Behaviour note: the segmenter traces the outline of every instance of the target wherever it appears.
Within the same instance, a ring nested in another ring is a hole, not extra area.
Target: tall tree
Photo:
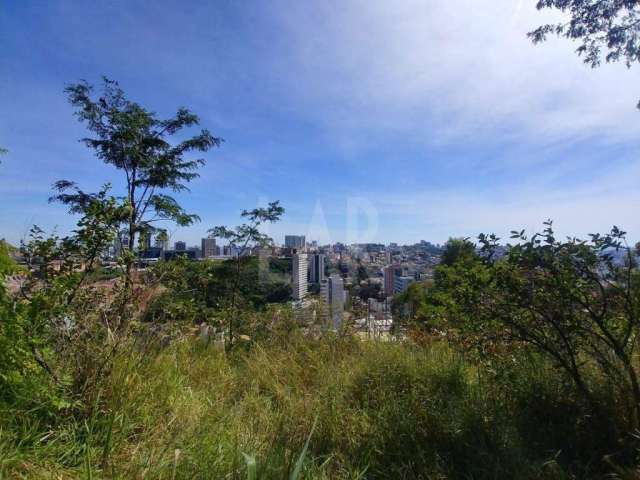
[[[197,169],[205,164],[204,159],[186,159],[186,155],[191,152],[205,152],[220,145],[221,139],[213,136],[205,128],[198,134],[185,140],[171,143],[170,139],[182,130],[199,124],[199,117],[185,108],[179,108],[173,118],[159,119],[155,113],[128,99],[117,82],[103,77],[102,95],[95,98],[92,86],[85,81],[67,86],[65,90],[69,101],[76,109],[75,115],[95,136],[80,140],[88,147],[94,151],[97,157],[122,172],[123,186],[126,190],[124,201],[127,211],[126,229],[128,233],[128,245],[132,250],[137,236],[143,234],[148,235],[156,229],[155,224],[160,221],[172,221],[181,226],[187,226],[199,220],[199,216],[187,213],[167,191],[178,192],[188,190],[186,184],[198,176]],[[62,180],[54,185],[58,193],[51,199],[71,206],[72,212],[83,201],[74,182]],[[125,260],[128,282],[134,257],[130,254]]]

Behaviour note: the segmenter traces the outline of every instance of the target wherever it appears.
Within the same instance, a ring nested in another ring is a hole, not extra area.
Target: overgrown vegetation
[[[611,466],[600,456],[616,451],[619,441],[607,427],[616,414],[613,405],[607,416],[588,421],[590,411],[572,392],[547,362],[535,355],[520,354],[500,371],[481,370],[441,342],[426,348],[408,344],[365,342],[348,337],[327,337],[314,340],[295,332],[275,332],[269,341],[227,356],[222,350],[185,338],[166,348],[151,346],[143,350],[127,350],[114,358],[114,366],[98,397],[82,417],[64,414],[49,421],[15,408],[3,410],[0,471],[8,478],[73,478],[89,476],[115,478],[245,478],[248,474],[242,453],[255,458],[258,478],[288,478],[316,419],[317,424],[304,460],[303,478],[565,478],[571,472],[580,478],[598,475]],[[613,395],[602,388],[603,400]]]
[[[318,327],[313,318],[301,320],[286,300],[291,292],[285,278],[292,266],[284,260],[266,261],[259,250],[271,244],[259,227],[279,220],[285,210],[277,202],[241,214],[247,222],[233,230],[217,226],[212,233],[229,241],[239,254],[233,260],[193,262],[179,258],[140,272],[135,267],[135,239],[164,230],[148,226],[147,205],[162,219],[184,224],[196,220],[158,190],[183,189],[200,163],[181,157],[190,150],[203,151],[219,143],[206,132],[173,147],[160,138],[198,121],[182,108],[174,120],[160,121],[143,108],[126,100],[116,84],[107,80],[105,97],[94,102],[85,83],[68,89],[72,102],[99,138],[85,141],[101,158],[126,173],[127,197],[112,196],[109,184],[96,193],[85,193],[70,182],[57,183],[57,197],[79,215],[76,231],[65,238],[48,235],[36,226],[19,250],[24,264],[17,266],[6,243],[0,241],[0,478],[291,478],[443,478],[506,479],[639,477],[640,394],[637,338],[640,333],[640,272],[635,254],[618,227],[606,235],[558,240],[549,221],[539,235],[513,231],[512,245],[502,246],[494,235],[479,235],[477,245],[466,238],[449,241],[432,282],[414,284],[394,302],[396,341],[363,340],[347,326],[336,332]],[[130,248],[123,251],[117,268],[105,275],[100,258],[126,226]],[[11,293],[5,284],[10,276],[18,278]],[[357,275],[366,282],[364,266]]]
[[[227,287],[206,284],[211,269],[234,269],[236,264],[188,264],[182,260],[166,264],[155,275],[166,275],[161,294],[154,279],[139,278],[134,285],[136,302],[121,292],[125,279],[107,292],[87,281],[84,271],[72,267],[86,251],[77,237],[59,240],[37,232],[23,250],[37,266],[17,297],[2,290],[2,345],[0,417],[0,474],[7,478],[285,478],[295,474],[298,464],[300,478],[591,478],[614,473],[634,479],[636,464],[636,407],[632,375],[635,371],[635,318],[639,298],[633,256],[622,262],[607,253],[622,246],[623,231],[585,241],[556,242],[550,224],[542,237],[524,238],[498,261],[491,254],[497,239],[481,236],[484,248],[477,253],[452,242],[449,262],[439,267],[434,285],[424,285],[405,321],[411,335],[403,342],[366,341],[347,331],[322,333],[298,322],[288,305],[251,305],[252,290],[236,290],[233,274]],[[186,314],[188,305],[212,291],[211,298],[238,295],[244,305],[235,346],[223,348],[196,327],[228,313],[224,308],[196,309],[204,318]],[[54,269],[50,250],[71,248],[64,264]],[[16,270],[4,249],[1,263],[3,277]],[[174,313],[162,319],[149,314],[159,310],[152,298],[164,298],[161,311]],[[200,283],[203,292],[192,291]]]

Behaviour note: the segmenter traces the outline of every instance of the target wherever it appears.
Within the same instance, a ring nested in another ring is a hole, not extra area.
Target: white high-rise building
[[[307,254],[293,254],[292,279],[293,286],[292,291],[292,295],[295,300],[302,300],[307,295],[307,291],[308,284],[307,280],[308,260]]]
[[[337,274],[333,274],[321,284],[321,294],[325,302],[326,311],[325,312],[325,317],[327,318],[329,326],[334,329],[339,329],[342,325],[346,295],[344,288],[344,280]]]

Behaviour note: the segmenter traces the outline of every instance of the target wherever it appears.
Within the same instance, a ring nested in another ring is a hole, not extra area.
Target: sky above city
[[[206,154],[207,163],[187,192],[176,196],[188,211],[200,215],[202,222],[185,230],[168,226],[173,239],[195,244],[213,226],[238,224],[240,211],[279,199],[287,211],[282,221],[267,230],[279,244],[286,234],[300,234],[322,242],[443,242],[451,236],[474,236],[483,231],[505,236],[513,229],[535,231],[550,217],[561,234],[583,236],[619,224],[634,241],[640,239],[639,132],[640,66],[629,69],[619,64],[590,69],[575,55],[576,44],[556,39],[535,47],[525,36],[533,27],[558,16],[534,10],[535,0],[313,1],[192,1],[162,0],[80,1],[2,1],[0,7],[0,145],[10,152],[0,159],[0,235],[17,244],[33,224],[65,235],[77,220],[61,206],[47,203],[53,181],[75,179],[84,190],[95,190],[106,181],[122,186],[121,174],[95,158],[78,140],[88,134],[64,96],[64,85],[84,79],[97,85],[102,75],[117,80],[131,99],[167,118],[183,105],[200,115],[201,125],[225,140],[221,147]]]

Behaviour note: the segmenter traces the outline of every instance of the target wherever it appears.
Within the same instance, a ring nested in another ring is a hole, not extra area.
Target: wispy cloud
[[[575,45],[556,40],[534,48],[525,34],[550,16],[535,10],[533,2],[459,0],[455,2],[438,2],[430,0],[415,0],[405,2],[330,2],[278,10],[284,30],[291,38],[291,51],[287,52],[290,81],[287,85],[301,99],[301,108],[305,108],[335,134],[362,136],[362,130],[392,132],[419,137],[426,142],[447,143],[475,137],[499,136],[534,143],[541,143],[576,137],[593,137],[619,141],[634,139],[640,131],[635,104],[640,93],[637,87],[640,73],[618,65],[592,70],[584,66],[573,52]]]

